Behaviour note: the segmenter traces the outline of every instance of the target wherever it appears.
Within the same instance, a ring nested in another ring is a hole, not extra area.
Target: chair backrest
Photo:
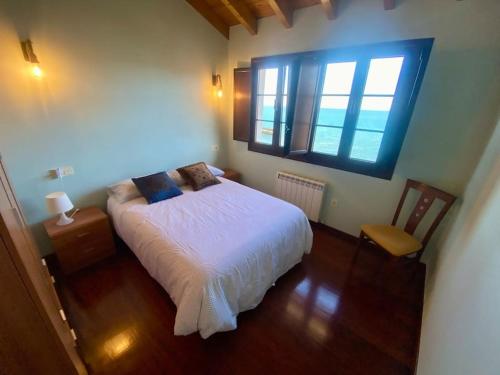
[[[410,189],[414,189],[421,192],[421,194],[406,223],[404,229],[408,234],[413,234],[421,221],[428,211],[435,199],[443,200],[445,204],[444,204],[425,234],[422,243],[424,248],[435,230],[450,208],[455,200],[456,197],[448,193],[420,182],[414,180],[408,179],[393,219],[392,225],[396,225],[403,206]]]

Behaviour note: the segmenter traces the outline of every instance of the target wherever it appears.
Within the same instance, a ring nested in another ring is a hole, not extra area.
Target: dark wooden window
[[[252,59],[252,95],[249,150],[260,152],[387,179],[391,179],[415,103],[433,43],[433,39],[420,39],[354,47]]]
[[[250,129],[251,89],[251,68],[238,68],[234,70],[234,96],[233,119],[233,140],[248,142]]]
[[[289,113],[290,109],[288,105],[290,86],[291,66],[286,60],[278,59],[268,59],[262,63],[252,62],[252,88],[251,119],[249,149],[255,151],[274,155],[283,156],[283,150],[285,139],[285,131],[286,125],[289,120]]]

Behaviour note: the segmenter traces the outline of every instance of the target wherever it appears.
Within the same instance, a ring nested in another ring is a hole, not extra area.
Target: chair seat
[[[416,252],[422,248],[422,244],[417,239],[400,228],[390,225],[378,225],[366,224],[361,226],[362,231],[371,239],[376,243],[394,256],[404,256]]]

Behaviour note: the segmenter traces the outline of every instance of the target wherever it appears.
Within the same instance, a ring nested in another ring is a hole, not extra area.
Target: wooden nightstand
[[[62,271],[66,274],[76,271],[92,264],[115,253],[115,247],[110,224],[108,217],[101,209],[94,207],[91,207],[82,209],[74,215],[74,222],[65,226],[56,226],[57,218],[47,220],[43,224],[55,250]]]
[[[241,183],[241,173],[238,172],[229,168],[226,168],[222,170],[224,170],[224,175],[221,177],[231,180],[235,182]]]

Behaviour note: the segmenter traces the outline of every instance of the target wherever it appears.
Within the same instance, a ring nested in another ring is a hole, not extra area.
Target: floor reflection
[[[337,310],[339,302],[339,295],[322,284],[313,284],[311,280],[306,278],[298,284],[291,294],[286,308],[286,312],[289,317],[303,326],[306,333],[312,338],[322,341],[326,339],[329,331],[328,327],[331,319]]]
[[[136,331],[134,327],[131,327],[115,335],[108,339],[104,342],[103,347],[104,355],[111,359],[115,359],[121,356],[129,350],[130,350],[135,343],[136,339]]]
[[[324,312],[330,316],[336,312],[338,306],[339,298],[337,294],[326,288],[322,286],[320,286],[317,291],[315,301],[315,306],[320,310]]]
[[[307,326],[309,335],[313,337],[318,340],[322,341],[326,339],[328,335],[328,322],[323,319],[316,316],[312,316],[308,321]]]
[[[295,293],[296,294],[306,299],[308,295],[310,292],[311,287],[311,283],[309,279],[306,278],[296,287],[294,291]]]

